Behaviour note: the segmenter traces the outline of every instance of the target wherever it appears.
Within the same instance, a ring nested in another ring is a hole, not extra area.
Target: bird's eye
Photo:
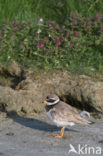
[[[46,99],[47,100],[50,98],[47,96]]]

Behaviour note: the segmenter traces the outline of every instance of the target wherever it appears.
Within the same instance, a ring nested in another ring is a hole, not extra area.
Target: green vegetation
[[[32,66],[38,69],[48,70],[53,69],[61,69],[70,71],[83,73],[96,72],[103,72],[103,18],[102,13],[97,12],[102,12],[103,8],[103,1],[93,0],[94,1],[86,0],[78,0],[79,2],[72,0],[63,0],[65,1],[57,0],[45,0],[45,2],[42,0],[28,0],[30,1],[24,0],[0,0],[0,33],[0,61],[3,65],[10,63],[14,60],[25,66]]]
[[[26,0],[0,0],[0,23],[1,23],[8,19],[10,21],[14,21],[12,20],[16,19],[20,21],[27,21],[31,20],[35,21],[36,17],[39,16],[43,18],[45,20],[49,20],[54,21],[58,23],[62,23],[62,25],[68,16],[69,18],[70,13],[73,12],[82,14],[84,16],[92,16],[99,12],[103,12],[103,1],[101,0],[48,0]]]

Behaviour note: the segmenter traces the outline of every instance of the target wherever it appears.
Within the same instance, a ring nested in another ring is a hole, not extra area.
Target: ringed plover
[[[92,122],[87,120],[82,117],[83,113],[79,114],[76,108],[75,108],[60,100],[59,97],[53,94],[49,95],[48,95],[44,101],[45,105],[45,109],[47,117],[56,125],[59,127],[62,127],[60,133],[55,136],[57,138],[62,138],[64,133],[65,128],[69,126],[72,126],[76,124],[83,124],[87,125],[92,123]],[[85,111],[84,110],[84,114],[87,114],[89,117],[89,113]]]

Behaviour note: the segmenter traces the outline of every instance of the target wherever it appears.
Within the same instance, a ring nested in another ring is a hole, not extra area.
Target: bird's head
[[[44,101],[45,104],[48,105],[52,105],[56,104],[60,101],[59,97],[54,94],[50,94],[52,95],[48,95]]]

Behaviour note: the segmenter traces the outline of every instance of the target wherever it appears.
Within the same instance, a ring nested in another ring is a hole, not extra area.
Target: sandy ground
[[[90,155],[97,155],[97,148],[101,148],[101,154],[98,154],[103,156],[103,120],[97,120],[96,119],[95,124],[87,126],[81,125],[76,125],[68,130],[66,128],[64,138],[60,139],[55,138],[51,135],[54,133],[57,133],[60,128],[59,129],[51,123],[49,121],[44,115],[36,117],[32,118],[20,117],[21,116],[6,118],[7,119],[0,118],[0,156],[63,156]],[[70,147],[72,144],[79,154],[72,152],[69,153]],[[88,153],[86,153],[85,149],[88,152],[89,147],[93,147],[94,148],[94,152]],[[81,153],[78,148],[80,147],[84,147],[82,151],[84,153]]]

